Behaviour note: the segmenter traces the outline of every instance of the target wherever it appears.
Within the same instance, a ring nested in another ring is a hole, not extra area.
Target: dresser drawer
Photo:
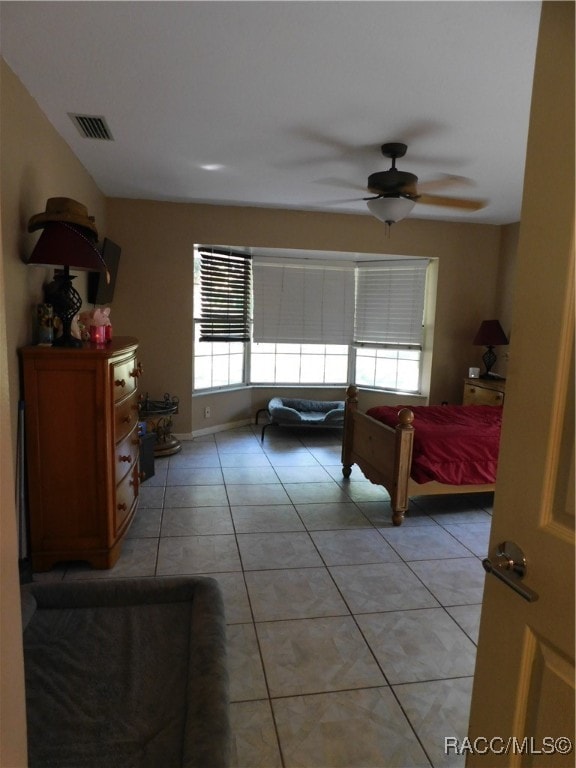
[[[133,467],[129,474],[125,476],[117,486],[116,491],[115,512],[114,516],[115,520],[115,534],[119,533],[129,515],[132,513],[138,494],[138,486],[137,467]]]
[[[115,442],[117,443],[132,431],[138,422],[138,404],[136,391],[122,402],[117,402],[114,409],[115,431]]]
[[[138,459],[139,449],[139,441],[137,431],[135,428],[130,434],[115,446],[115,467],[116,481],[120,482],[124,477],[133,467],[136,463]]]
[[[465,384],[463,396],[463,405],[503,405],[504,401],[504,392],[491,388],[487,388],[480,385]]]
[[[141,368],[136,362],[135,356],[129,360],[114,364],[112,367],[112,376],[114,399],[115,402],[121,400],[136,390],[138,379],[141,373]]]

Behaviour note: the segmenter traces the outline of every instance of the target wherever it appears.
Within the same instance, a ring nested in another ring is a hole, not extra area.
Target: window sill
[[[212,396],[231,392],[251,390],[277,390],[281,391],[294,390],[337,390],[345,393],[350,384],[291,384],[250,384],[234,385],[226,387],[198,390],[193,390],[192,397]],[[412,392],[374,387],[363,385],[355,385],[361,392],[374,393],[378,393],[387,396],[405,398],[412,398],[427,401],[429,396],[423,392]]]

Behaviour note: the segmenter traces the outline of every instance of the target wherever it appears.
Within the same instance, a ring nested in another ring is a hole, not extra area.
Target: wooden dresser
[[[119,557],[122,540],[136,511],[139,485],[138,451],[138,379],[142,370],[136,359],[138,341],[130,337],[121,337],[102,347],[87,344],[79,349],[34,346],[21,349],[24,383],[30,538],[32,566],[35,571],[48,570],[59,561],[86,560],[95,568],[111,568]]]
[[[464,378],[463,405],[503,405],[505,397],[505,379]]]

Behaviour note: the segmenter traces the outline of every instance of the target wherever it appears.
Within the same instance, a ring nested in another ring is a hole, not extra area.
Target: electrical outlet
[[[208,419],[211,415],[211,408],[208,406],[207,405],[204,409],[204,418]]]

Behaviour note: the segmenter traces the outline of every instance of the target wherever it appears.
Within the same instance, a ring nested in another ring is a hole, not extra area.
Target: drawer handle
[[[129,455],[120,455],[119,457],[119,461],[122,462],[130,462],[131,460],[131,456]]]
[[[130,372],[130,376],[137,378],[142,375],[143,371],[142,363],[138,363],[136,367],[133,371]]]
[[[475,388],[470,388],[469,392],[473,394],[477,391],[476,390]]]
[[[123,424],[124,423],[129,424],[131,421],[131,417],[129,414],[122,419]]]
[[[114,381],[116,387],[125,387],[126,383],[124,379],[119,379]]]
[[[117,505],[117,509],[120,511],[125,511],[127,508],[127,504],[125,503],[121,503]]]

